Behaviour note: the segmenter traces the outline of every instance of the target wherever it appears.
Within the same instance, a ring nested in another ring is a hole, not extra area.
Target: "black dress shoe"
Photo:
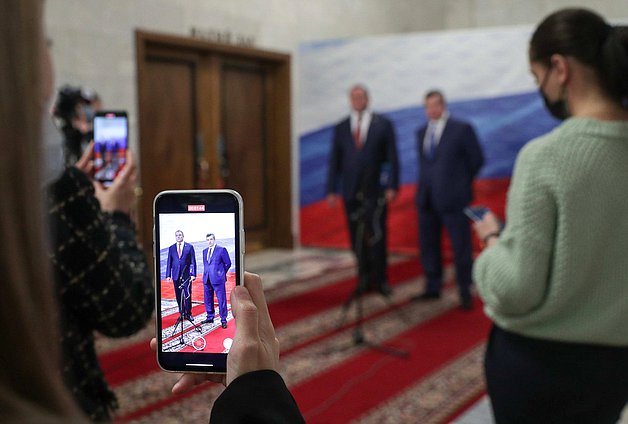
[[[187,318],[188,319],[193,322],[194,321],[194,317],[192,315],[188,315]]]
[[[460,305],[461,310],[470,311],[473,309],[473,304],[471,299],[462,299]]]
[[[388,296],[387,297],[392,295],[392,290],[388,283],[381,283],[377,291],[384,296]]]
[[[440,299],[441,295],[440,293],[436,292],[426,292],[419,294],[412,297],[411,300],[417,302],[428,301]]]
[[[212,319],[206,319],[202,322],[205,323],[207,323],[211,324],[215,321]]]
[[[227,328],[227,324],[226,322],[222,322],[221,325],[222,328],[225,329]]]

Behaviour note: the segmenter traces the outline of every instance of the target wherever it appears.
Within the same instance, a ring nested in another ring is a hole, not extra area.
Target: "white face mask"
[[[52,116],[49,112],[51,110],[48,106],[42,114],[42,118],[41,125],[42,131],[41,135],[42,139],[41,145],[42,151],[42,173],[41,171],[42,186],[46,187],[59,178],[64,168],[63,151],[63,136],[54,124]]]

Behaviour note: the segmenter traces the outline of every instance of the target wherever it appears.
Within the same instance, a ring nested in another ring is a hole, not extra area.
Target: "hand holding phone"
[[[269,313],[263,290],[262,282],[259,276],[251,273],[244,273],[244,286],[234,288],[232,295],[232,304],[234,317],[238,324],[232,348],[228,356],[227,371],[226,375],[186,373],[173,386],[172,391],[175,395],[185,393],[194,387],[207,381],[211,381],[227,385],[240,376],[248,372],[260,370],[277,370],[279,358],[279,346]],[[153,351],[157,350],[157,339],[152,339],[150,345]],[[256,310],[256,314],[251,314],[252,310]],[[252,343],[255,348],[251,348]]]
[[[166,371],[187,372],[226,373],[227,357],[236,332],[231,306],[228,301],[229,293],[243,282],[244,231],[243,226],[243,204],[241,196],[233,190],[191,190],[187,191],[167,191],[159,193],[154,200],[154,262],[156,280],[157,360],[160,367]],[[219,305],[215,309],[214,297]]]
[[[120,211],[125,213],[130,214],[135,202],[135,191],[137,184],[137,169],[134,162],[133,156],[131,151],[126,151],[126,164],[117,177],[108,188],[103,188],[103,184],[94,184],[96,197],[99,201],[103,211],[108,212]]]

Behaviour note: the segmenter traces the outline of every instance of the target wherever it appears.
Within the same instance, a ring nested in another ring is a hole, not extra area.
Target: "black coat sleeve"
[[[277,372],[270,370],[261,370],[244,374],[233,381],[216,400],[211,412],[210,423],[219,424],[253,423],[260,424],[288,424],[305,422],[294,399],[285,384],[282,378]]]

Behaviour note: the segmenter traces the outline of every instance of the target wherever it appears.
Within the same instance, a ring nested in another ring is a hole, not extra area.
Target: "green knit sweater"
[[[551,132],[527,144],[518,155],[508,194],[506,214],[507,224],[497,242],[481,254],[474,264],[473,277],[485,305],[485,312],[501,328],[527,336],[553,340],[622,346],[628,346],[628,122],[606,122],[585,118],[571,118]]]

